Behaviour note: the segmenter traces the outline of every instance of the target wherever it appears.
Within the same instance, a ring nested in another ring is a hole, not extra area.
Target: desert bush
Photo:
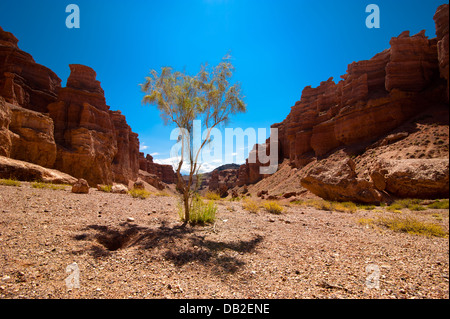
[[[409,217],[381,217],[376,220],[376,223],[397,232],[405,232],[411,234],[423,235],[430,237],[434,236],[437,237],[447,237],[448,233],[439,225],[432,223],[426,223],[418,220],[412,217],[408,216]]]
[[[98,185],[98,190],[104,192],[110,193],[112,190],[112,185]]]
[[[281,214],[283,211],[283,207],[278,204],[278,203],[271,201],[266,203],[262,206],[270,213],[275,214]]]
[[[392,203],[392,204],[388,206],[387,210],[392,211],[406,209],[408,209],[412,211],[421,211],[427,209],[421,205],[420,206],[421,200],[419,199],[400,199],[402,200],[397,200]]]
[[[56,185],[51,183],[37,182],[32,182],[31,185],[33,188],[40,189],[46,189],[59,190],[63,190],[69,185]]]
[[[0,179],[0,185],[7,186],[11,186],[20,187],[21,185],[21,183],[19,181],[11,179]]]
[[[215,192],[209,191],[205,194],[205,198],[208,200],[220,200],[221,198],[219,194]]]
[[[441,200],[437,200],[434,202],[428,205],[427,207],[431,209],[449,209],[449,199],[445,199]]]
[[[150,193],[144,189],[140,189],[132,188],[128,193],[134,198],[146,199],[147,198],[150,196]]]
[[[260,204],[257,202],[249,198],[245,199],[242,205],[243,209],[244,209],[251,213],[256,213],[258,212],[260,208]]]
[[[209,201],[205,203],[200,196],[195,196],[192,201],[192,205],[189,216],[189,223],[195,225],[203,225],[214,222],[216,218],[217,206],[213,201]],[[178,211],[181,220],[184,221],[184,215],[183,206],[180,202]]]

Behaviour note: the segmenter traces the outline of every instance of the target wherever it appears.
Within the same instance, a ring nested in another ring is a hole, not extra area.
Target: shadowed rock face
[[[61,81],[56,74],[49,69],[35,62],[31,55],[19,49],[17,38],[12,34],[0,28],[0,155],[33,163],[49,168],[53,168],[79,178],[85,179],[92,185],[117,182],[127,184],[131,180],[136,180],[139,169],[139,142],[138,135],[132,131],[120,111],[111,111],[107,104],[101,84],[96,78],[96,72],[90,67],[78,64],[69,65],[71,72],[65,87],[61,87]],[[166,181],[173,181],[173,173],[172,167],[161,167],[153,162],[150,169]]]
[[[349,65],[347,72],[337,84],[331,78],[321,83],[317,88],[307,87],[303,90],[300,101],[296,102],[285,120],[272,126],[278,128],[279,162],[287,158],[293,167],[301,169],[313,161],[317,161],[315,168],[305,173],[302,185],[315,194],[330,199],[378,202],[379,198],[371,181],[360,181],[354,176],[340,176],[340,181],[336,180],[334,174],[339,174],[341,166],[323,162],[339,149],[346,148],[362,149],[388,134],[415,116],[431,108],[437,107],[448,108],[448,5],[441,5],[434,16],[438,37],[430,40],[423,31],[411,37],[408,30],[390,40],[391,47],[376,55],[371,60],[355,62]],[[246,162],[239,170],[238,186],[255,183],[266,177],[259,173],[260,164]],[[428,197],[437,196],[441,193],[424,190]],[[364,194],[369,200],[364,200],[360,194],[362,189],[367,189],[370,194]],[[398,196],[406,196],[407,192],[390,190]],[[415,187],[420,191],[420,187],[427,183],[416,183]],[[410,176],[410,181],[416,180]]]

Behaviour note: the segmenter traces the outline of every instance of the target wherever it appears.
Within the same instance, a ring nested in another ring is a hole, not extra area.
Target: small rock
[[[116,193],[125,194],[128,192],[128,188],[125,185],[121,184],[116,184],[112,186],[112,193]]]
[[[127,222],[133,222],[136,220],[134,218],[130,217],[128,217],[127,220]]]
[[[6,275],[4,276],[3,276],[1,280],[4,282],[6,282],[10,280],[12,278],[10,276]]]
[[[79,179],[72,187],[72,193],[82,194],[86,194],[89,193],[89,185],[87,181],[83,179]]]

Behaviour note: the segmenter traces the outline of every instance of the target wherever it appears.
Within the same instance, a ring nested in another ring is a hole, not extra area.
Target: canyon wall
[[[77,64],[70,65],[70,74],[65,88],[61,86],[61,79],[51,70],[35,62],[31,55],[19,49],[17,39],[11,32],[5,32],[0,26],[0,155],[61,171],[77,178],[82,178],[88,181],[90,185],[120,183],[126,184],[137,179],[140,166],[138,134],[133,132],[120,111],[112,111],[106,103],[105,95],[100,83],[96,78],[96,72],[89,67]],[[172,168],[151,162],[149,171],[153,172],[166,183],[174,183]]]
[[[310,163],[325,160],[338,150],[344,148],[353,152],[353,156],[363,153],[365,148],[425,110],[439,106],[448,109],[448,89],[449,85],[448,66],[448,17],[449,5],[439,6],[434,19],[436,23],[437,37],[429,40],[424,31],[412,36],[406,31],[390,40],[391,47],[376,55],[369,60],[351,63],[346,73],[337,84],[331,78],[323,82],[316,88],[309,86],[303,89],[300,101],[296,102],[285,120],[272,126],[278,129],[278,154],[281,162],[286,158],[292,167],[302,169]],[[319,196],[344,200],[345,196],[329,196],[324,193],[339,193],[336,189],[330,188],[329,192],[313,176],[317,177],[327,170],[329,175],[341,174],[343,167],[350,167],[348,176],[355,179],[354,170],[347,160],[343,160],[343,164],[336,168],[324,165],[319,169],[306,172],[302,185]],[[247,162],[239,169],[237,185],[253,184],[265,178],[259,171],[261,164]],[[352,186],[355,190],[372,188],[373,184],[364,182],[362,185]],[[377,202],[381,197],[370,190],[369,202]],[[253,151],[260,147],[269,148],[270,138],[265,145],[257,145]],[[366,195],[347,197],[359,201]]]

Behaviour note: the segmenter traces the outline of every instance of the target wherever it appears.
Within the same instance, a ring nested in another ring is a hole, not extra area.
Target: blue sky
[[[280,122],[287,116],[295,102],[299,100],[304,87],[310,85],[315,87],[332,76],[337,82],[352,62],[369,59],[389,46],[390,39],[408,29],[414,34],[425,28],[429,37],[435,37],[434,13],[439,5],[449,1],[439,0],[394,0],[306,1],[296,0],[108,0],[42,0],[38,1],[0,0],[0,26],[14,34],[19,40],[19,47],[32,55],[37,62],[48,67],[58,74],[64,87],[70,71],[68,65],[73,63],[84,64],[93,68],[105,92],[107,103],[113,110],[121,110],[133,130],[138,134],[145,153],[154,154],[155,161],[166,162],[174,142],[169,139],[172,128],[164,125],[155,106],[141,105],[143,95],[139,87],[152,68],[158,70],[163,66],[171,66],[179,70],[185,69],[189,74],[196,74],[203,63],[216,65],[227,52],[231,52],[236,69],[234,80],[241,82],[248,107],[247,113],[234,116],[227,127],[256,128],[268,128],[274,123]],[[381,14],[381,29],[368,29],[365,24],[367,4],[378,4]],[[65,25],[67,4],[76,3],[80,9],[80,29],[68,29]]]

